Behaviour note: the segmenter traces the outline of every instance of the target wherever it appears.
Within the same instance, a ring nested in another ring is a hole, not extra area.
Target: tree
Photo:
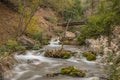
[[[21,36],[21,35],[25,34],[25,32],[31,20],[39,6],[40,0],[34,0],[36,1],[32,0],[29,1],[25,0],[20,0],[18,1],[19,5],[18,9],[19,15],[19,21],[17,33],[17,36]]]
[[[115,25],[119,25],[120,19],[120,14],[119,16],[120,10],[120,1],[118,0],[102,0],[99,4],[97,12],[93,15],[89,17],[88,18],[86,23],[87,24],[82,27],[81,28],[81,32],[80,36],[85,39],[86,38],[92,38],[92,37],[96,38],[100,36],[100,35],[104,35],[108,37],[108,45],[110,48],[111,44],[111,40],[112,30],[113,30]]]

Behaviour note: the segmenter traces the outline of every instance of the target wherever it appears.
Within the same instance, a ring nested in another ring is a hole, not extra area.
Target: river
[[[19,61],[20,62],[16,62],[11,72],[12,76],[7,79],[7,76],[6,79],[7,80],[105,80],[100,78],[105,76],[104,68],[103,64],[96,61],[87,61],[83,56],[82,58],[81,52],[85,49],[81,48],[76,47],[78,46],[70,45],[64,45],[64,49],[69,50],[73,52],[76,52],[77,56],[77,57],[74,56],[69,59],[62,59],[52,58],[44,57],[44,54],[45,50],[52,49],[61,48],[61,45],[57,44],[59,43],[59,39],[55,38],[53,40],[52,38],[49,45],[45,45],[42,49],[38,50],[28,50],[23,54],[19,54],[17,51],[14,56],[17,61]],[[77,77],[73,77],[64,75],[60,75],[52,77],[46,77],[46,74],[56,73],[60,72],[60,69],[67,66],[74,66],[78,68],[86,71],[86,76],[83,78]],[[101,57],[96,58],[98,59]]]

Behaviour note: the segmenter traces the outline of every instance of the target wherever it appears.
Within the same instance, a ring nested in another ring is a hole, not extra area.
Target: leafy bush
[[[38,31],[35,32],[30,34],[29,36],[34,39],[36,40],[40,40],[38,41],[42,40],[42,32]]]
[[[80,35],[77,37],[77,40],[79,45],[84,45],[85,43],[85,37]]]
[[[1,45],[0,48],[0,55],[5,56],[3,55],[8,55],[9,53],[8,54],[9,50],[8,47],[4,45]]]
[[[7,56],[12,53],[19,50],[25,50],[26,48],[26,47],[22,45],[15,40],[8,40],[6,43],[6,44],[0,46],[0,55],[3,56]]]
[[[41,45],[39,41],[36,41],[34,47],[33,45],[33,50],[39,50],[41,47]]]
[[[18,44],[16,40],[8,40],[6,44],[9,48],[13,49],[17,48],[15,47],[18,46]]]
[[[21,50],[25,50],[26,48],[26,47],[22,45],[15,40],[8,40],[6,44],[6,46],[8,49],[8,50],[13,52],[16,51]]]
[[[60,15],[61,13],[62,15],[63,16],[65,21],[68,21],[69,19],[76,20],[80,20],[82,13],[82,8],[80,0],[75,0],[73,4],[73,5],[68,8],[66,8],[60,11]]]

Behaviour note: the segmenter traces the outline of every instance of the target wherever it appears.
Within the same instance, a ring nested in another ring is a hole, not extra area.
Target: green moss
[[[86,56],[86,59],[90,61],[95,60],[96,60],[96,53],[95,53],[91,51],[85,51],[87,52],[83,52],[82,54],[85,58]]]
[[[66,59],[70,58],[70,56],[71,56],[69,52],[64,52],[66,53],[62,53],[61,56]]]
[[[85,76],[85,72],[81,70],[76,69],[76,67],[72,66],[67,66],[69,67],[62,68],[60,73],[63,75],[66,75],[79,77],[84,77]]]
[[[96,60],[96,56],[93,54],[89,54],[86,58],[88,59],[86,60],[93,61],[91,60]]]

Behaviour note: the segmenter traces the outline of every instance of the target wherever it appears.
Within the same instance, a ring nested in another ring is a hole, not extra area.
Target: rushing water
[[[59,48],[62,46],[60,45],[59,44],[59,40],[57,37],[55,40],[55,38],[51,40],[49,45],[44,46],[43,49],[35,51],[34,50],[26,51],[25,54],[21,54],[17,53],[15,55],[15,59],[20,62],[15,64],[13,69],[12,72],[13,76],[6,80],[103,80],[99,78],[102,77],[105,75],[104,71],[102,67],[102,64],[94,61],[88,61],[84,58],[81,55],[82,49],[80,49],[75,46],[66,45],[65,44],[64,49],[69,50],[75,52],[77,52],[78,56],[76,57],[72,57],[69,59],[60,59],[44,57],[44,50],[51,49]],[[78,68],[79,69],[85,70],[87,74],[85,78],[72,77],[63,75],[59,75],[54,77],[47,77],[44,75],[51,73],[56,73],[60,72],[60,69],[66,66],[74,66]]]

